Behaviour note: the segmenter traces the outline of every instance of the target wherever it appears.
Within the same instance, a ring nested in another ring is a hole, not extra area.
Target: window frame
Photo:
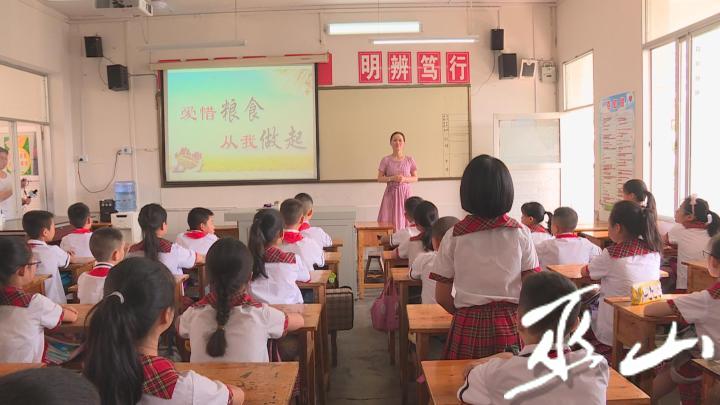
[[[562,65],[562,74],[563,96],[563,112],[569,112],[580,109],[585,108],[589,106],[594,106],[594,99],[595,95],[594,88],[594,49],[591,49],[579,55],[578,55],[573,58],[563,62]],[[586,104],[578,105],[568,109],[568,93],[567,66],[572,63],[578,61],[588,56],[592,56],[592,84],[593,88],[590,103]]]

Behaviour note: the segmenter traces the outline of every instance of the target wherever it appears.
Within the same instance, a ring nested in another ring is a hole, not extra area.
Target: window
[[[664,36],[719,13],[720,13],[720,1],[716,0],[646,0],[645,4],[646,36],[646,40],[650,41]]]
[[[563,64],[564,101],[564,111],[586,106],[592,106],[593,102],[593,53],[591,52]]]

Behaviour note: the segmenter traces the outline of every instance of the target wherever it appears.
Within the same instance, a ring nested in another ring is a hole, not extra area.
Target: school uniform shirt
[[[160,239],[158,255],[158,259],[162,263],[175,275],[183,275],[183,268],[191,268],[196,264],[197,254],[193,251],[171,242],[164,239]],[[128,257],[144,257],[144,247],[142,242],[129,247]]]
[[[526,345],[518,355],[508,359],[492,359],[473,368],[458,391],[457,397],[464,403],[476,405],[505,404],[519,405],[523,404],[584,405],[606,405],[606,393],[609,381],[609,366],[604,358],[592,369],[589,362],[582,364],[568,372],[568,378],[565,382],[556,376],[540,387],[517,395],[512,401],[504,400],[504,395],[512,389],[548,373],[553,372],[540,362],[532,371],[528,369],[529,358],[537,345]],[[580,360],[586,356],[586,350],[568,351],[564,354],[566,363],[572,363]]]
[[[193,230],[194,231],[189,231],[178,234],[176,240],[176,244],[187,249],[201,254],[206,256],[209,249],[218,239],[217,235],[206,233],[201,231]]]
[[[720,351],[716,350],[720,342],[720,282],[717,282],[713,285],[705,290],[679,296],[673,299],[667,301],[675,314],[680,316],[688,323],[693,323],[698,337],[705,335],[711,339],[716,347],[714,359],[720,359]]]
[[[442,241],[430,276],[433,280],[443,282],[453,282],[456,292],[454,303],[456,308],[477,306],[499,301],[518,304],[521,285],[521,273],[527,271],[539,272],[540,268],[529,230],[518,222],[506,215],[497,218],[487,219],[469,215],[447,232]]]
[[[216,314],[217,296],[214,292],[209,294],[189,308],[180,316],[178,331],[183,338],[189,338],[192,348],[190,362],[269,362],[267,343],[268,339],[278,339],[286,333],[289,319],[285,313],[266,304],[253,301],[248,294],[238,293],[228,299],[231,308],[229,317],[224,329],[228,345],[224,355],[220,357],[213,357],[207,354],[206,349],[207,343],[211,335],[217,328]]]
[[[408,259],[408,264],[412,265],[417,257],[421,254],[426,252],[422,240],[422,233],[412,237],[400,244],[397,249],[397,253],[399,258]]]
[[[7,286],[0,288],[0,335],[0,363],[38,363],[44,360],[45,344],[44,330],[56,328],[63,320],[63,308],[48,298],[40,294],[27,294],[21,289]]]
[[[90,258],[94,257],[90,250],[89,243],[92,233],[91,229],[77,228],[61,239],[60,248],[67,252],[73,251],[76,257]]]
[[[227,385],[219,381],[212,380],[193,371],[178,372],[171,361],[162,357],[156,356],[140,355],[140,360],[143,370],[144,379],[143,384],[143,393],[138,405],[191,405],[195,404],[208,405],[225,405],[232,404],[233,396],[232,392]]]
[[[704,260],[703,254],[703,250],[707,249],[711,239],[707,232],[706,224],[693,222],[689,224],[677,224],[672,227],[668,233],[668,239],[671,244],[677,244],[678,249],[677,272],[676,288],[681,289],[687,289],[688,273],[687,266],[682,262],[698,260]]]
[[[46,296],[56,303],[61,304],[67,304],[67,299],[63,287],[59,269],[67,268],[70,263],[70,256],[58,246],[47,245],[44,241],[32,239],[27,241],[39,263],[36,275],[51,275],[51,277],[44,282],[45,292]]]
[[[420,232],[414,224],[405,228],[401,229],[394,233],[390,235],[390,246],[398,246],[407,241],[412,237],[417,236]]]
[[[308,238],[314,241],[323,248],[326,247],[332,246],[333,242],[331,236],[325,232],[322,228],[310,226],[309,223],[305,222],[301,226],[299,230],[303,237]]]
[[[589,241],[585,238],[581,238],[573,233],[557,234],[554,239],[550,239],[542,242],[536,245],[536,249],[539,261],[542,268],[547,271],[547,265],[577,264],[585,264],[590,262],[592,258],[600,254],[602,249]]]
[[[110,263],[104,262],[97,262],[93,269],[80,275],[77,282],[78,288],[78,293],[77,293],[80,304],[95,304],[102,300],[104,295],[103,292],[106,278],[110,270],[114,266]]]
[[[418,255],[413,263],[410,267],[410,277],[414,279],[422,281],[422,291],[421,296],[422,304],[435,304],[435,290],[436,282],[429,277],[433,269],[437,254],[435,251],[429,251]]]
[[[534,225],[529,227],[531,234],[531,238],[536,247],[540,243],[549,240],[553,239],[553,235],[548,232],[548,230],[540,225]]]
[[[592,330],[598,340],[605,345],[613,345],[613,322],[614,314],[612,306],[604,301],[604,297],[621,296],[630,296],[632,284],[656,280],[660,280],[660,264],[661,258],[658,252],[651,251],[646,243],[641,240],[633,240],[612,245],[604,250],[589,263],[588,268],[591,279],[600,281],[599,300],[598,310],[592,313]]]
[[[298,281],[310,281],[310,275],[307,269],[302,263],[302,259],[293,253],[283,251],[276,247],[271,247],[266,250],[264,255],[266,278],[261,275],[249,283],[249,292],[253,299],[263,303],[272,304],[302,304],[303,300],[301,292],[296,283]]]
[[[293,253],[300,258],[303,265],[307,268],[309,281],[309,272],[314,271],[314,265],[321,267],[325,266],[324,257],[324,252],[322,246],[310,238],[303,236],[303,234],[296,230],[285,230],[283,234],[283,239],[279,248],[283,251]],[[308,281],[302,279],[299,281]]]

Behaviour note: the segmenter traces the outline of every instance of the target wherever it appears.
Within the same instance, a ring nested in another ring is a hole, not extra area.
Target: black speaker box
[[[129,88],[128,71],[126,66],[118,64],[113,65],[107,65],[108,88],[111,90],[118,91],[128,90]]]
[[[491,29],[491,50],[504,50],[504,29]]]
[[[111,222],[111,214],[118,212],[115,208],[115,200],[109,199],[99,201],[100,213],[100,222],[105,222],[107,223]]]
[[[512,78],[516,78],[518,73],[517,68],[517,55],[514,53],[503,53],[498,56],[499,74],[499,79]]]
[[[86,36],[84,38],[86,57],[103,57],[102,38],[98,36]]]

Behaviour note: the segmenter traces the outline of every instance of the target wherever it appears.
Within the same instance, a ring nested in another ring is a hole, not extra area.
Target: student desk
[[[453,316],[445,311],[439,304],[414,304],[406,306],[408,319],[408,333],[415,334],[416,344],[416,355],[418,367],[417,368],[418,375],[422,374],[421,362],[427,359],[430,342],[429,340],[432,335],[447,335],[452,322]],[[418,384],[418,403],[422,405],[427,404],[427,392],[423,384]],[[403,402],[406,402],[407,377],[409,374],[406,370],[404,379],[401,371],[401,386],[403,390]],[[401,368],[405,367],[407,371],[407,362],[400,364]],[[408,339],[407,335],[399,337],[402,339]]]
[[[20,371],[28,369],[43,368],[45,365],[42,363],[0,363],[0,377]]]
[[[112,227],[112,223],[110,222],[104,222],[94,221],[91,226],[91,230],[93,231],[104,228],[111,227]]]
[[[290,401],[295,380],[298,374],[299,366],[297,362],[283,362],[279,363],[174,363],[177,371],[194,371],[211,379],[220,381],[224,383],[240,387],[245,393],[244,405],[287,405]]]
[[[329,385],[330,358],[329,353],[328,327],[326,301],[326,287],[331,270],[315,270],[310,273],[311,277],[310,281],[306,282],[297,282],[298,288],[312,290],[316,303],[321,305],[321,317],[319,329],[320,335],[316,342],[317,352],[321,355],[320,359],[317,363],[318,368],[317,372],[323,379],[325,386]]]
[[[598,246],[602,249],[606,247],[611,241],[609,237],[609,234],[607,230],[602,231],[598,230],[596,231],[586,231],[580,232],[580,236],[584,237],[594,244]]]
[[[589,231],[608,231],[608,222],[595,222],[593,223],[588,223],[580,224],[575,228],[575,232],[579,233]]]
[[[403,395],[406,396],[405,386],[408,380],[408,361],[409,349],[408,332],[409,328],[406,308],[408,304],[409,296],[409,286],[422,286],[421,281],[409,278],[409,268],[393,268],[391,271],[392,282],[394,282],[398,289],[399,335],[399,359],[402,387],[403,385]],[[395,332],[390,332],[389,341],[389,347],[391,358],[391,364],[394,364],[395,356]]]
[[[399,267],[409,267],[408,259],[398,258],[396,250],[384,250],[382,253],[383,268],[386,284],[391,278],[391,269]]]
[[[341,259],[341,253],[336,251],[327,251],[327,249],[324,253],[324,259],[326,268],[330,271],[335,274],[335,280],[333,286],[339,286],[339,266]]]
[[[46,280],[52,277],[52,275],[36,275],[33,280],[33,281],[22,289],[29,294],[34,294],[38,293],[44,295],[45,295],[45,280]]]
[[[670,324],[671,322],[680,320],[678,316],[658,317],[649,317],[644,315],[644,309],[647,304],[631,305],[629,297],[606,297],[605,302],[613,306],[614,312],[612,359],[611,366],[618,370],[623,347],[631,347],[636,343],[641,343],[641,348],[637,355],[648,353],[656,348],[655,339],[657,326]],[[648,394],[652,394],[652,382],[654,374],[652,369],[639,374],[639,386]],[[678,294],[664,294],[663,300],[671,299],[678,296]]]
[[[216,225],[215,230],[215,235],[219,238],[223,238],[227,237],[235,239],[239,239],[239,229],[237,225]]]
[[[339,238],[334,238],[332,239],[332,243],[329,247],[324,247],[325,252],[338,252],[340,247],[343,247],[344,243],[343,239]]]
[[[365,284],[364,263],[365,249],[369,247],[376,247],[380,245],[378,236],[390,235],[395,227],[389,223],[382,223],[371,221],[360,221],[355,223],[354,227],[357,233],[357,266],[358,288],[358,295],[359,299],[364,299],[365,288],[381,288],[385,286],[373,283]]]
[[[61,272],[66,271],[70,272],[72,275],[73,284],[77,284],[78,279],[80,275],[84,273],[93,269],[96,263],[94,259],[84,263],[71,263],[66,269],[60,270]]]
[[[443,360],[439,361],[422,361],[422,367],[432,400],[433,405],[457,405],[461,403],[457,398],[457,391],[463,385],[465,380],[463,374],[467,365],[478,360]],[[621,405],[650,405],[650,397],[615,370],[610,367],[609,372],[609,382],[606,395],[606,404]]]
[[[588,277],[582,277],[581,270],[587,264],[567,264],[565,265],[548,265],[548,270],[562,275],[571,280],[576,286],[578,288],[593,284],[598,284],[599,280],[593,280]],[[660,270],[660,277],[663,278],[669,277],[669,274],[665,270]]]
[[[708,396],[714,385],[717,385],[717,382],[720,381],[720,363],[716,360],[693,359],[694,364],[703,371],[702,386],[702,404],[710,404]]]
[[[706,261],[690,261],[681,263],[687,265],[688,273],[688,279],[687,292],[689,293],[703,290],[708,288],[717,282],[715,278],[711,276],[708,270],[708,266]]]

